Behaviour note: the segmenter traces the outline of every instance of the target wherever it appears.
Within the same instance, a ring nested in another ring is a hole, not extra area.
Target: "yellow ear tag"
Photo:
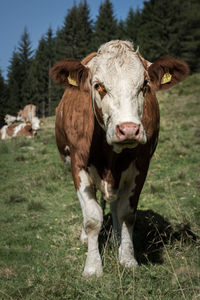
[[[161,80],[161,84],[165,84],[171,82],[172,75],[169,73],[165,73],[162,78]]]
[[[75,80],[70,77],[70,74],[68,77],[68,81],[70,85],[77,86],[78,86],[78,85]]]

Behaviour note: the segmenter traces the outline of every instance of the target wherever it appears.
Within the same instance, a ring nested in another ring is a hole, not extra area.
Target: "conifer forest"
[[[64,89],[55,85],[49,77],[49,71],[55,62],[67,58],[72,57],[80,60],[90,53],[97,50],[100,45],[110,40],[118,39],[131,40],[135,46],[135,50],[139,46],[140,53],[149,61],[153,61],[162,56],[173,56],[181,59],[188,63],[191,73],[200,72],[200,0],[154,0],[144,1],[144,5],[142,9],[134,10],[130,7],[127,17],[123,20],[117,20],[115,16],[114,6],[111,0],[104,0],[97,9],[97,17],[93,21],[90,16],[90,8],[86,0],[78,2],[75,2],[71,9],[67,10],[62,26],[55,33],[51,28],[47,28],[47,32],[42,35],[38,43],[38,48],[33,51],[29,33],[29,29],[25,27],[17,46],[10,59],[7,78],[5,80],[0,69],[0,125],[3,125],[5,114],[9,114],[14,115],[27,104],[31,103],[37,105],[37,115],[43,118],[55,114],[55,109],[59,102]]]

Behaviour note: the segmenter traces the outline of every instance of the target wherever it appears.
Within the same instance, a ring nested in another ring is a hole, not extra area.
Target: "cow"
[[[81,236],[81,241],[88,243],[88,253],[82,276],[103,275],[102,264],[98,244],[98,237],[103,221],[103,211],[97,200],[96,191],[100,190],[105,200],[109,203],[112,215],[114,236],[119,237],[119,260],[122,265],[129,268],[137,266],[137,262],[134,256],[134,250],[132,238],[133,229],[139,197],[145,181],[151,158],[156,148],[158,140],[160,114],[155,92],[159,90],[164,90],[170,88],[184,79],[189,72],[188,65],[177,59],[170,57],[163,57],[151,63],[142,57],[138,50],[134,50],[133,44],[128,41],[115,40],[104,44],[98,49],[97,53],[93,53],[81,61],[70,58],[57,63],[51,70],[50,74],[54,81],[66,87],[64,94],[56,110],[56,120],[55,129],[57,146],[63,161],[71,161],[71,170],[74,183],[83,214],[83,224]]]
[[[17,120],[20,121],[28,122],[32,122],[32,120],[35,116],[36,118],[36,106],[32,104],[27,104],[29,105],[26,105],[23,109],[18,112]]]
[[[28,123],[22,123],[20,124],[13,124],[8,126],[8,125],[3,126],[0,131],[0,139],[4,140],[5,139],[9,139],[18,136],[23,136],[30,137],[30,138],[34,137],[34,132],[32,128],[32,125]]]
[[[25,123],[16,124],[8,125],[3,126],[0,131],[0,139],[9,139],[18,136],[24,136],[28,137],[33,138],[37,132],[40,128],[40,121],[37,117],[33,117],[32,119],[32,123],[29,122]]]

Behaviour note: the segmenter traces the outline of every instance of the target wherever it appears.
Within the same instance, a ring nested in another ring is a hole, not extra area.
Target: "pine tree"
[[[20,64],[20,71],[21,89],[21,93],[20,97],[21,103],[21,107],[22,107],[29,103],[28,102],[27,95],[28,97],[28,88],[26,80],[29,72],[30,64],[31,66],[33,52],[31,48],[31,44],[29,34],[26,27],[25,27],[24,31],[21,37],[21,41],[19,43],[18,49]]]
[[[92,38],[92,22],[90,18],[90,10],[86,0],[85,0],[79,4],[77,11],[77,37],[77,50],[74,56],[78,58],[78,59],[82,59],[92,51],[92,44],[91,46]]]
[[[148,2],[144,2],[144,7],[141,16],[141,23],[138,35],[141,53],[148,59],[152,61],[161,56],[169,55],[184,59],[189,65],[192,71],[200,70],[200,60],[198,54],[200,50],[200,30],[199,26],[200,18],[200,4],[198,0],[176,0],[172,1],[164,0],[151,0]]]
[[[199,72],[200,70],[200,14],[200,1],[196,0],[181,1],[179,0],[177,4],[182,8],[180,16],[179,15],[180,22],[183,22],[183,26],[178,30],[179,34],[178,33],[180,43],[179,46],[179,52],[180,50],[179,56],[188,63],[192,72]]]
[[[28,76],[26,82],[27,86],[29,83],[29,89],[27,97],[31,103],[35,104],[37,108],[37,114],[44,118],[47,114],[48,116],[48,93],[49,71],[49,60],[47,54],[47,43],[44,37],[42,37],[39,42],[38,48],[36,51],[35,57],[29,70]]]
[[[55,62],[55,38],[53,37],[53,33],[51,28],[49,28],[45,36],[40,39],[38,47],[36,51],[35,56],[31,65],[26,82],[27,86],[29,86],[29,91],[27,97],[31,103],[35,104],[37,108],[37,113],[39,117],[45,117],[55,113],[55,108],[57,104],[57,98],[55,103],[54,95],[52,86],[52,82],[49,76],[49,72],[51,68]]]
[[[26,86],[26,80],[28,76],[29,70],[32,60],[32,55],[33,51],[31,49],[31,45],[28,32],[26,28],[25,28],[20,40],[18,48],[14,50],[10,63],[8,70],[8,84],[9,96],[8,101],[9,113],[15,114],[21,109],[28,103],[28,97],[27,99],[30,83]]]
[[[125,26],[125,22],[122,20],[120,20],[118,24],[117,33],[117,39],[123,40],[127,40],[128,39],[126,30]]]
[[[105,2],[101,4],[99,10],[99,14],[95,23],[94,29],[95,31],[93,44],[95,49],[96,49],[102,44],[111,40],[113,40],[117,38],[118,34],[117,20],[115,19],[113,11],[113,7],[112,3],[108,0],[105,0]]]
[[[140,10],[138,10],[134,11],[133,8],[130,8],[128,14],[127,19],[126,17],[124,24],[125,22],[125,28],[127,39],[133,41],[133,42],[136,46],[138,43],[138,33],[140,29],[140,24],[141,14]]]
[[[55,101],[53,97],[53,87],[52,89],[53,84],[51,79],[49,75],[51,67],[52,67],[55,62],[55,55],[56,57],[55,50],[55,39],[53,36],[53,32],[51,27],[50,27],[47,32],[46,37],[45,35],[46,45],[46,53],[48,61],[48,116],[52,115],[52,112],[55,113],[55,107],[54,103]]]
[[[171,12],[170,8],[171,8],[170,4],[168,0],[151,0],[148,2],[144,2],[144,6],[141,17],[141,23],[140,30],[138,35],[140,50],[143,56],[147,57],[148,60],[154,60],[160,56],[169,55],[170,52],[169,47],[169,32],[170,16]]]
[[[73,57],[75,56],[76,42],[76,27],[75,25],[77,21],[77,7],[75,3],[73,6],[68,12],[65,18],[64,25],[64,26],[60,32],[59,36],[58,36],[60,40],[59,39],[60,45],[60,56],[62,59],[68,57]]]
[[[7,105],[8,109],[8,113],[16,115],[17,113],[21,108],[21,89],[22,85],[21,78],[20,73],[21,75],[21,65],[19,55],[15,49],[13,53],[12,57],[10,61],[10,64],[8,68],[8,101]]]
[[[4,79],[2,75],[2,71],[0,69],[0,108],[1,106],[0,113],[0,129],[4,124],[4,118],[5,116],[8,112],[7,101],[8,97],[8,93],[7,84],[6,84]]]
[[[57,60],[63,59],[67,57],[73,57],[79,59],[81,59],[88,54],[91,50],[92,26],[92,22],[89,15],[90,14],[89,7],[86,0],[82,2],[81,1],[78,7],[75,2],[71,9],[68,10],[65,20],[63,28],[58,31],[56,44]]]

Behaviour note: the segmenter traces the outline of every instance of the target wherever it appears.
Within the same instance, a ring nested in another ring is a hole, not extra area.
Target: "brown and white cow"
[[[88,243],[88,253],[83,276],[102,275],[102,264],[98,246],[98,237],[102,224],[103,218],[102,207],[97,203],[96,193],[97,189],[101,191],[105,200],[109,202],[112,215],[114,233],[120,237],[119,258],[120,263],[127,267],[133,267],[137,265],[132,240],[132,235],[138,201],[147,173],[150,161],[157,145],[159,129],[159,106],[155,95],[156,91],[170,88],[182,80],[189,72],[187,65],[182,61],[169,57],[160,58],[153,63],[146,61],[133,47],[131,42],[115,40],[102,45],[97,52],[90,55],[81,62],[74,59],[67,59],[56,64],[51,71],[51,75],[55,81],[67,87],[60,103],[56,111],[56,138],[59,151],[64,161],[70,156],[72,176],[83,213],[83,224],[81,240]]]
[[[31,124],[26,123],[22,123],[20,124],[6,125],[1,128],[0,131],[0,139],[9,139],[18,136],[23,136],[30,137],[30,138],[34,137],[34,131]]]
[[[40,128],[40,121],[37,117],[33,117],[31,122],[17,124],[7,125],[3,126],[0,130],[0,139],[7,139],[18,136],[34,137],[34,136],[36,133]]]
[[[32,122],[32,120],[35,116],[36,118],[36,106],[32,104],[27,104],[29,105],[26,105],[23,109],[18,112],[17,120],[20,121],[28,122]]]

